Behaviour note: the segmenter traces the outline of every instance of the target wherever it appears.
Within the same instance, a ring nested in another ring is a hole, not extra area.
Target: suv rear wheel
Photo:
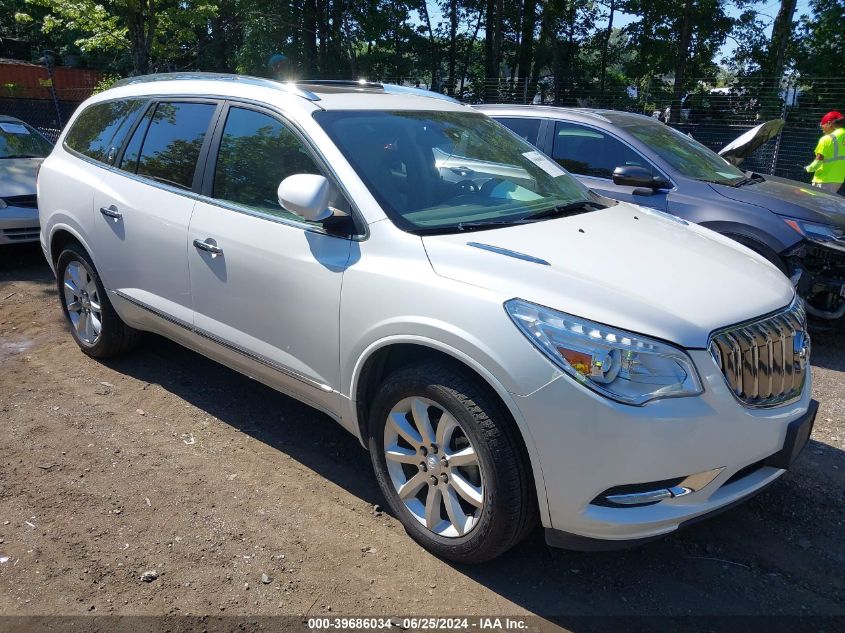
[[[531,470],[510,417],[478,380],[441,363],[423,363],[398,370],[389,376],[381,387],[371,408],[369,446],[376,477],[387,502],[413,539],[437,555],[457,562],[476,563],[494,558],[520,541],[535,524],[536,508]]]
[[[63,311],[71,327],[72,336],[84,353],[97,358],[106,358],[126,351],[135,345],[140,335],[138,331],[124,324],[113,308],[96,270],[89,256],[81,246],[71,243],[63,250],[58,259],[56,268],[58,290]]]

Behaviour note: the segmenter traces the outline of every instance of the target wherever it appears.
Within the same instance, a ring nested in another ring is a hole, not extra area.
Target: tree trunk
[[[487,0],[486,5],[485,38],[485,74],[484,78],[485,92],[484,100],[488,102],[493,102],[496,100],[497,90],[493,80],[498,77],[498,51],[496,46],[497,38],[496,32],[497,22],[496,12],[497,0]]]
[[[156,29],[155,0],[137,0],[137,2],[129,2],[126,7],[127,11],[126,20],[131,49],[131,55],[135,74],[141,75],[149,73],[152,42]]]
[[[684,9],[679,37],[673,89],[673,96],[670,113],[670,121],[676,123],[680,121],[680,117],[686,70],[689,57],[689,49],[692,37],[692,16],[693,0],[685,0]]]
[[[303,0],[303,31],[302,35],[303,43],[303,66],[305,77],[310,78],[316,77],[318,73],[317,20],[318,22],[318,8],[315,0]]]
[[[609,11],[607,27],[605,28],[602,44],[601,64],[600,73],[600,93],[602,98],[604,97],[606,82],[607,69],[609,52],[609,44],[612,34],[614,16],[616,5],[614,0],[609,0]]]
[[[456,83],[455,71],[456,71],[458,17],[458,0],[450,0],[449,5],[449,18],[450,22],[449,41],[448,64],[448,94],[453,96]]]
[[[330,27],[329,48],[330,56],[333,61],[332,66],[334,76],[339,76],[348,73],[342,69],[345,65],[343,60],[344,54],[344,49],[342,39],[343,1],[339,0],[332,0],[331,5],[331,16]]]
[[[520,82],[524,82],[531,74],[531,69],[534,52],[534,33],[536,22],[536,0],[525,0],[518,62],[519,68],[518,74]]]
[[[543,66],[548,64],[549,58],[547,47],[550,39],[550,35],[552,19],[552,9],[550,9],[548,2],[542,2],[542,16],[540,26],[540,32],[538,42],[535,51],[535,57],[531,74],[531,82],[536,86],[539,79],[540,72]]]
[[[319,44],[317,65],[319,74],[323,77],[328,76],[328,19],[327,4],[328,0],[316,0],[317,27],[317,31],[319,39]]]
[[[434,35],[429,13],[427,7],[427,3],[423,0],[420,4],[420,10],[428,31],[429,37],[429,55],[431,78],[430,89],[436,91],[440,90],[438,75],[439,60],[437,54]]]
[[[484,14],[483,10],[479,9],[478,17],[472,37],[468,39],[462,65],[460,84],[460,93],[463,94],[466,79],[473,49],[476,43]]]
[[[781,0],[780,8],[773,25],[771,40],[768,47],[764,72],[764,80],[771,78],[772,90],[775,96],[779,93],[780,81],[784,71],[786,52],[793,30],[793,16],[796,9],[797,0]]]

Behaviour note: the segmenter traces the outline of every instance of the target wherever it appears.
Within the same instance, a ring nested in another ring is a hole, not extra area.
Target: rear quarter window
[[[516,134],[533,145],[537,145],[541,120],[539,119],[513,118],[506,118],[496,117],[496,120],[507,127]]]
[[[140,99],[126,99],[93,104],[85,109],[77,118],[67,135],[64,142],[68,148],[103,163],[111,164],[119,148],[123,142],[145,101]]]

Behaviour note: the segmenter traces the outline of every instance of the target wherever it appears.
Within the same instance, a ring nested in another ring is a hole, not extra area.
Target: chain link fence
[[[671,83],[658,77],[635,85],[609,85],[602,89],[594,86],[580,87],[571,83],[556,83],[552,76],[537,80],[499,79],[465,82],[452,91],[455,97],[468,103],[506,103],[621,110],[645,114],[680,129],[716,152],[748,130],[768,120],[780,118],[786,121],[782,133],[761,147],[742,163],[743,169],[809,182],[809,177],[802,167],[813,161],[813,151],[821,133],[818,122],[827,111],[845,109],[845,78],[784,79],[750,78],[719,84],[703,79],[694,82],[695,88],[685,93],[681,99],[674,99]],[[396,82],[428,88],[414,79],[402,78]]]

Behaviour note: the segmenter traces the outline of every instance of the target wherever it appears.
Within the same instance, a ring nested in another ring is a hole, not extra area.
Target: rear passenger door
[[[185,325],[193,323],[187,255],[188,228],[198,189],[201,170],[196,167],[210,136],[210,129],[216,118],[219,105],[216,101],[174,99],[152,102],[136,124],[122,152],[114,158],[117,169],[106,172],[95,194],[94,202],[99,270],[105,286],[122,298]]]

